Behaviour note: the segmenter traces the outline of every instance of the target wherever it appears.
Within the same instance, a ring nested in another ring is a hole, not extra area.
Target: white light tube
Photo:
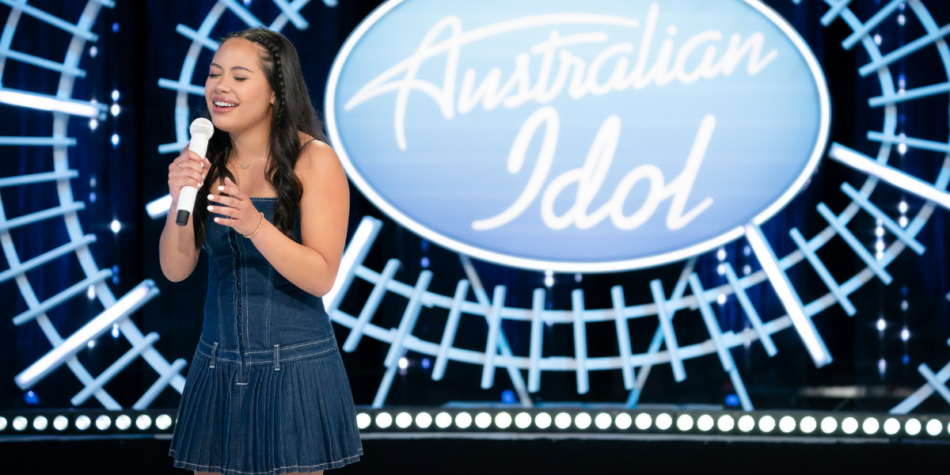
[[[879,163],[857,152],[835,142],[830,148],[829,157],[853,168],[886,181],[893,186],[935,203],[946,209],[950,209],[950,194],[939,190],[930,184],[891,167]]]
[[[811,321],[804,313],[802,304],[783,271],[779,268],[778,261],[761,230],[757,225],[750,223],[745,225],[746,237],[762,267],[784,306],[807,349],[817,367],[825,366],[831,362],[832,358],[819,334]]]
[[[0,103],[40,110],[59,112],[93,118],[99,116],[99,108],[90,102],[58,99],[52,96],[31,93],[2,88],[0,88]]]
[[[30,388],[86,346],[87,342],[111,330],[113,324],[130,315],[159,293],[154,281],[148,279],[141,283],[120,299],[114,305],[107,309],[69,337],[60,345],[54,348],[14,378],[17,385],[24,390]]]

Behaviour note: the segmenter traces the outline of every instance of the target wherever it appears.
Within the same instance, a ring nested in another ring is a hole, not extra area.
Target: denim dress
[[[209,212],[204,250],[208,253],[210,270],[202,334],[183,390],[170,451],[175,467],[231,475],[306,473],[335,468],[357,461],[363,455],[353,399],[330,321],[321,299],[300,289],[277,272],[250,241],[231,228],[213,222]],[[271,222],[276,198],[250,198],[255,207]],[[293,234],[300,243],[299,209]]]

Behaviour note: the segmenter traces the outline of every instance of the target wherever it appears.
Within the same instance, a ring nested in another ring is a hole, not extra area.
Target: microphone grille
[[[190,126],[189,132],[192,136],[199,135],[209,138],[213,135],[214,129],[213,124],[207,119],[203,118],[199,118],[194,120]]]

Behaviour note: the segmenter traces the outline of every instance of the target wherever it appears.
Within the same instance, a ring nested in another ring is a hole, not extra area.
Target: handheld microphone
[[[209,141],[214,131],[213,124],[208,119],[202,118],[198,118],[192,122],[190,128],[191,140],[189,146],[189,150],[195,152],[203,159],[205,158]],[[186,226],[193,209],[198,189],[192,186],[184,186],[180,191],[177,207],[176,224],[180,226]]]

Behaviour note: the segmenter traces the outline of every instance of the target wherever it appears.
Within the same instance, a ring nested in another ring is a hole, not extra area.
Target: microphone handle
[[[194,208],[194,205],[198,189],[192,186],[184,186],[180,191],[177,207],[176,222],[178,226],[186,226]],[[199,155],[202,159],[205,158],[208,145],[208,138],[201,135],[194,135],[189,145],[189,150],[193,151]]]
[[[176,223],[179,226],[185,226],[188,224],[189,218],[194,207],[194,203],[197,195],[197,188],[190,186],[185,186],[180,190],[178,204],[177,208]]]

